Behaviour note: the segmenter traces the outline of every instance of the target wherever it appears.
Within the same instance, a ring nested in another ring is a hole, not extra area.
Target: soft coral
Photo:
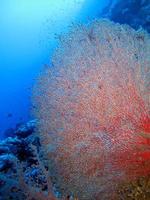
[[[115,195],[115,190],[120,182],[137,178],[142,175],[146,175],[150,173],[149,162],[150,155],[149,148],[149,128],[150,120],[149,94],[148,89],[149,81],[149,77],[148,73],[150,65],[150,36],[145,32],[137,32],[127,26],[122,26],[105,20],[92,22],[89,26],[77,26],[68,37],[62,40],[62,44],[54,56],[53,61],[54,68],[50,68],[46,69],[39,79],[34,95],[37,106],[36,115],[39,119],[39,130],[47,157],[48,156],[51,174],[64,195],[72,194],[80,199],[112,199]],[[143,40],[138,39],[143,36]]]

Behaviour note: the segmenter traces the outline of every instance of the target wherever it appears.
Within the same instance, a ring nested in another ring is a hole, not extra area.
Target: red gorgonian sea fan
[[[120,182],[137,179],[140,176],[147,176],[150,172],[150,98],[149,94],[150,86],[150,35],[142,30],[136,31],[128,26],[116,24],[107,20],[95,21],[87,25],[79,25],[73,29],[71,33],[61,39],[61,43],[53,57],[53,68],[47,68],[40,76],[34,92],[35,106],[36,104],[35,114],[39,121],[39,129],[45,153],[49,161],[50,172],[63,195],[70,195],[77,197],[81,200],[103,200],[115,198],[115,190]]]

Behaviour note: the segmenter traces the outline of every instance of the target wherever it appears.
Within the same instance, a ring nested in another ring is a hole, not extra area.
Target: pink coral
[[[35,110],[36,116],[39,120],[39,132],[41,136],[45,152],[49,161],[50,172],[64,196],[69,194],[84,200],[103,200],[116,198],[115,191],[119,183],[125,181],[149,174],[150,170],[149,164],[150,158],[150,117],[149,84],[150,78],[149,74],[150,64],[150,36],[145,31],[136,31],[127,26],[122,26],[106,20],[92,22],[86,26],[78,25],[68,36],[61,39],[61,45],[57,50],[53,58],[53,68],[47,68],[40,76],[34,94],[37,110]]]

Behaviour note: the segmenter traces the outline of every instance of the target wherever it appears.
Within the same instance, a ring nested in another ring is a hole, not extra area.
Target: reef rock
[[[5,200],[24,200],[28,199],[37,200],[46,200],[50,197],[48,194],[49,188],[47,178],[48,180],[47,170],[45,169],[44,162],[42,163],[40,160],[40,142],[38,137],[34,133],[34,129],[37,125],[36,120],[33,120],[19,126],[18,126],[16,130],[13,130],[17,133],[13,137],[9,137],[5,139],[0,141],[0,199]]]
[[[118,22],[122,24],[127,24],[136,29],[138,29],[141,27],[145,29],[149,32],[150,32],[150,0],[110,0],[110,1],[109,5],[105,8],[101,14],[101,16],[108,18],[114,21],[114,22]]]

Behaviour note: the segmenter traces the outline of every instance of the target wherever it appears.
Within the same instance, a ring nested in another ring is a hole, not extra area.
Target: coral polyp
[[[63,196],[71,195],[81,200],[97,200],[116,199],[117,192],[116,191],[120,184],[136,179],[140,177],[149,175],[150,171],[150,100],[149,94],[150,84],[150,37],[148,33],[143,30],[136,31],[125,25],[116,24],[107,20],[102,20],[98,21],[94,21],[87,25],[78,25],[66,36],[61,39],[61,43],[53,57],[53,67],[48,67],[40,75],[34,90],[35,114],[39,121],[39,130],[46,158],[48,159],[50,173]]]

